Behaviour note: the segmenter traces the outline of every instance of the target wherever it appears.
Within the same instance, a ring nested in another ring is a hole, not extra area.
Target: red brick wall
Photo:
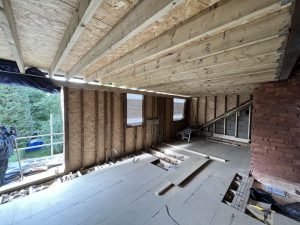
[[[253,96],[254,104],[252,118],[252,131],[251,154],[251,166],[255,176],[260,182],[269,183],[294,192],[296,188],[300,192],[300,81],[300,77],[291,79],[286,82],[275,82],[262,85],[254,92]]]

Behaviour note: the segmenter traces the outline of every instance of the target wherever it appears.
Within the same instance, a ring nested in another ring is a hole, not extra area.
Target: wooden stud
[[[145,96],[143,96],[142,108],[143,124],[142,123],[143,129],[143,143],[142,145],[143,147],[147,152],[148,148],[148,144],[146,139],[147,123],[147,119],[148,119],[146,115],[147,105],[147,97]]]
[[[207,122],[207,96],[205,96],[205,125]]]
[[[114,125],[114,105],[115,103],[114,98],[114,94],[112,91],[110,94],[110,114],[111,114],[110,118],[111,134],[110,132],[111,137],[110,146],[110,155],[111,157],[114,153]]]
[[[249,105],[249,111],[248,126],[248,136],[247,136],[250,141],[251,135],[251,128],[252,114],[252,105]]]
[[[84,169],[83,161],[84,157],[84,91],[82,88],[80,91],[80,108],[81,114],[80,112],[81,118],[80,116],[81,128],[81,132],[80,130],[81,136],[81,169]]]
[[[104,137],[104,141],[105,157],[105,161],[107,161],[108,150],[107,143],[107,122],[108,124],[107,117],[107,92],[104,92],[104,134],[103,132]]]
[[[238,118],[239,114],[238,110],[235,114],[235,137],[238,137]],[[236,95],[236,107],[240,106],[239,105],[239,95]]]
[[[63,108],[64,126],[63,124],[64,130],[64,152],[65,168],[66,172],[69,172],[71,167],[70,163],[70,154],[69,143],[70,145],[69,136],[69,97],[69,88],[64,86],[63,91],[64,104]]]
[[[224,129],[223,134],[226,135],[227,121],[227,117],[224,117]],[[227,113],[227,95],[225,95],[225,99],[224,112]]]
[[[199,106],[200,108],[199,103],[199,99],[197,96],[197,101],[196,105],[197,109],[196,110],[197,116],[196,114],[197,122],[197,127],[199,124]]]
[[[136,154],[137,150],[137,128],[135,125],[134,130],[134,151]]]
[[[235,137],[238,137],[238,112],[236,112],[235,115]]]
[[[99,132],[98,128],[100,127],[98,127],[99,121],[98,123],[99,119],[98,104],[98,91],[95,91],[95,161],[97,165],[99,163],[98,156],[99,141],[98,136],[98,132]]]
[[[151,141],[151,147],[155,145],[155,142],[154,137],[156,140],[155,135],[155,129],[156,125],[152,124],[151,127],[151,138],[150,143]],[[152,122],[155,118],[156,120],[155,113],[155,109],[156,97],[151,97],[152,99],[152,111],[151,115],[153,116],[151,116]]]
[[[214,120],[216,117],[216,110],[217,100],[217,96],[214,96]],[[213,126],[213,133],[215,133],[216,127],[216,123],[214,123]]]
[[[122,156],[124,156],[126,151],[126,135],[127,119],[127,99],[126,94],[122,93],[121,94],[121,105],[122,113],[121,117],[122,115],[123,129],[122,127],[123,131],[123,136],[121,137],[122,143]]]

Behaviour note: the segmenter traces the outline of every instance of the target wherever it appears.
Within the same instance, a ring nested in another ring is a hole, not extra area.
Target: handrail
[[[35,135],[22,137],[18,137],[17,136],[16,141],[28,139],[40,137],[48,137],[62,135],[65,133],[52,133],[54,134],[49,134]],[[62,144],[65,142],[61,141],[63,142],[58,142],[46,144],[39,145],[33,146],[28,147],[18,148],[18,150],[24,150],[34,148],[44,147],[56,145]],[[15,153],[17,150],[15,147],[14,149]]]
[[[39,145],[29,147],[19,148],[17,149],[20,150],[24,150],[34,148],[44,147],[54,145],[62,144],[65,142],[56,142],[56,143]],[[16,150],[15,148],[14,150]]]
[[[31,138],[40,137],[44,137],[51,136],[51,134],[45,134],[41,135],[37,135],[31,136],[21,137],[17,137],[16,140],[22,140]],[[64,133],[53,133],[53,135],[61,135]]]
[[[228,112],[216,118],[200,127],[200,129],[206,128],[207,127],[215,123],[220,120],[228,117],[237,112],[250,105],[252,105],[253,101],[254,100],[250,100],[240,106],[235,108]]]

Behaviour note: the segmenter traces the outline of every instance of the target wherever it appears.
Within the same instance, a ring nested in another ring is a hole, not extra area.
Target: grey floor
[[[139,160],[130,159],[116,166],[97,171],[62,184],[0,206],[0,225],[12,224],[29,225],[35,224],[56,225],[86,225],[113,224],[118,225],[122,224],[135,225],[151,224],[170,225],[174,224],[189,225],[197,224],[202,225],[214,224],[219,225],[263,224],[253,218],[222,203],[221,201],[236,172],[247,174],[249,170],[249,161],[250,155],[248,147],[238,147],[210,142],[202,140],[194,140],[190,145],[180,141],[174,145],[184,148],[229,160],[227,163],[212,161],[196,174],[194,178],[181,187],[174,187],[161,196],[156,196],[155,192],[166,179],[169,173],[150,163],[156,158],[147,154],[140,155]],[[276,225],[299,224],[277,214],[274,223]],[[177,149],[170,148],[172,150],[189,157],[194,154]]]

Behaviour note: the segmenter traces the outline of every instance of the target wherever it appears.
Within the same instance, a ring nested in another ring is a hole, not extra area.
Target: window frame
[[[173,106],[172,110],[173,108],[172,113],[172,121],[175,122],[182,121],[186,119],[186,109],[187,99],[183,98],[173,98]],[[175,106],[174,102],[175,104],[175,99],[179,99],[184,100],[183,113],[183,117],[180,119],[174,119],[174,112]]]
[[[124,116],[125,116],[125,118],[126,128],[141,127],[144,125],[144,104],[145,96],[142,94],[130,93],[126,93],[125,95],[125,99],[126,109],[125,107],[126,112]],[[142,97],[142,122],[140,123],[132,124],[128,124],[128,97],[127,99],[128,94],[141,95]]]

